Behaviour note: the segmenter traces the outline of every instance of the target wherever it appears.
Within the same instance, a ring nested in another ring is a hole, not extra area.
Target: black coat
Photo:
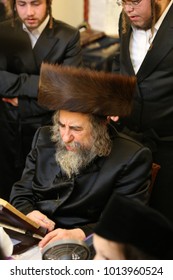
[[[152,193],[151,200],[151,205],[173,221],[173,210],[172,206],[173,198],[173,189],[172,185],[173,179],[173,4],[171,6],[154,38],[151,47],[148,51],[136,75],[137,79],[137,88],[134,101],[133,111],[131,116],[125,119],[121,120],[121,129],[123,126],[124,131],[137,139],[149,147],[153,153],[153,161],[161,165],[161,168],[158,173]],[[122,35],[121,19],[120,21],[119,27],[120,35],[120,52],[115,56],[114,65],[114,71],[127,75],[134,75],[134,71],[130,57],[129,46],[132,29],[130,25],[127,26],[127,33]]]
[[[47,111],[37,105],[37,98],[40,67],[42,62],[55,63],[59,64],[81,66],[81,59],[80,36],[78,30],[58,20],[54,20],[52,29],[47,25],[40,36],[33,50],[31,44],[28,34],[22,28],[21,22],[17,20],[12,28],[11,21],[1,24],[0,29],[0,97],[19,97],[19,106],[15,107],[8,103],[3,102],[0,98],[0,128],[1,132],[0,143],[0,153],[1,157],[0,166],[0,179],[1,183],[0,192],[0,197],[7,199],[13,183],[20,178],[24,165],[26,156],[30,150],[33,137],[36,129],[42,125],[51,123],[52,112]]]
[[[149,50],[144,59],[141,66],[136,74],[138,86],[135,97],[135,102],[132,116],[127,121],[128,126],[137,132],[144,132],[153,129],[156,134],[161,137],[168,136],[173,136],[173,77],[173,39],[173,4],[158,31],[153,41],[151,49]],[[127,26],[127,34],[122,34],[121,21],[120,24],[120,55],[115,57],[114,71],[129,75],[135,75],[130,56],[129,48],[130,36],[132,31],[131,26]]]
[[[50,126],[41,128],[37,131],[33,141],[32,149],[27,158],[26,165],[22,178],[13,187],[10,202],[18,209],[26,214],[35,209],[39,210],[44,213],[50,218],[55,221],[58,227],[68,228],[72,228],[85,225],[96,222],[111,195],[114,191],[119,194],[147,203],[148,199],[148,186],[150,182],[151,168],[152,159],[150,150],[128,137],[119,134],[114,130],[112,131],[113,145],[110,155],[107,157],[98,157],[86,168],[78,175],[71,180],[68,180],[61,170],[59,165],[55,162],[55,144],[50,139]]]

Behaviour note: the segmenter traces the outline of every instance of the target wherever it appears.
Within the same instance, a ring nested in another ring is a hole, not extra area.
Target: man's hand
[[[112,121],[117,122],[119,120],[119,116],[108,116],[107,119],[110,120],[111,118]]]
[[[14,98],[2,98],[2,101],[9,103],[14,106],[17,107],[18,105],[18,98],[16,97]]]
[[[46,228],[49,232],[53,230],[55,226],[55,223],[51,220],[45,215],[40,212],[40,211],[35,210],[27,214],[27,217],[31,219],[31,220],[35,222],[42,227]]]
[[[82,230],[78,228],[74,229],[63,229],[59,228],[54,230],[53,231],[48,233],[39,243],[39,247],[42,248],[49,243],[50,243],[57,240],[64,239],[69,239],[84,240],[86,236],[85,237],[85,233]]]

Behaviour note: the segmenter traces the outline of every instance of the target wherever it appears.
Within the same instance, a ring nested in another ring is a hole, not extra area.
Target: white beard
[[[60,139],[58,143],[57,142],[57,147],[56,156],[55,154],[56,161],[67,175],[70,179],[74,173],[74,175],[75,175],[79,174],[80,170],[84,168],[95,158],[96,154],[92,148],[90,150],[86,148],[79,146],[78,147],[75,152],[66,150],[65,146],[64,145]]]

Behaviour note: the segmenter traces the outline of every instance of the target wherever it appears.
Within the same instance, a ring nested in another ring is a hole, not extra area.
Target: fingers
[[[66,239],[70,238],[69,234],[70,230],[69,230],[58,228],[59,229],[55,229],[54,231],[48,233],[39,243],[39,247],[42,248],[49,243],[54,241],[62,239]]]
[[[50,232],[39,242],[38,246],[41,248],[42,248],[50,242],[52,242],[56,240],[60,239],[62,238],[58,237],[58,230],[53,230],[55,231]]]
[[[27,217],[28,217],[42,227],[46,228],[48,231],[52,231],[54,229],[55,225],[55,223],[45,215],[40,212],[41,211],[35,210],[33,211],[28,214],[27,213]]]
[[[110,120],[111,118],[112,121],[117,122],[119,120],[119,116],[108,116],[107,119]]]
[[[45,216],[46,217],[42,220],[43,219],[39,219],[39,225],[42,227],[47,228],[49,232],[53,230],[55,226],[55,223],[51,220]]]
[[[64,239],[71,239],[84,240],[85,236],[86,237],[84,232],[80,229],[79,228],[73,229],[65,229],[60,228],[53,230],[54,231],[48,233],[39,243],[39,247],[42,248],[49,243],[57,240]]]
[[[17,107],[18,105],[18,98],[2,98],[2,101],[9,103],[14,106]]]

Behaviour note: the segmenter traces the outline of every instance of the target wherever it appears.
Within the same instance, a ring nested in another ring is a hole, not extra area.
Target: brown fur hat
[[[84,68],[78,68],[70,66],[53,65],[45,63],[42,63],[41,69],[39,87],[38,101],[40,105],[51,110],[60,110],[60,109],[74,112],[89,113],[104,116],[128,116],[131,112],[136,81],[135,77],[128,77],[111,73],[101,72]]]

